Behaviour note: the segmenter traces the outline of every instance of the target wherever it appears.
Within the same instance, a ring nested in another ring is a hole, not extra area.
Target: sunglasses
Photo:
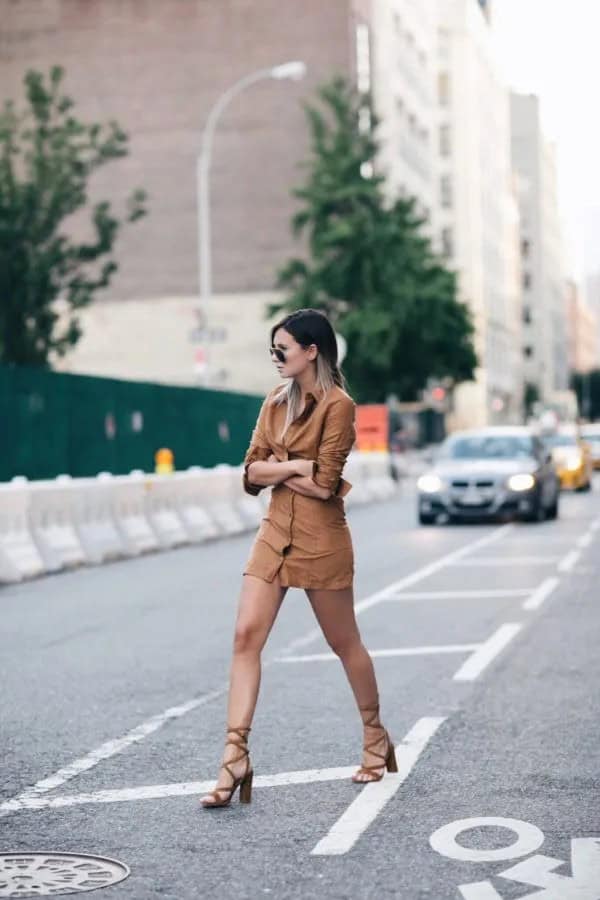
[[[271,357],[275,356],[278,361],[282,363],[286,362],[285,352],[277,347],[272,346],[268,349]]]

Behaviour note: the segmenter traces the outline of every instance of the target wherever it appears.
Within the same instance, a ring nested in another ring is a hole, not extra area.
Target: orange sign
[[[389,417],[388,407],[384,404],[366,404],[356,406],[356,429],[357,437],[356,446],[359,451],[388,451]]]

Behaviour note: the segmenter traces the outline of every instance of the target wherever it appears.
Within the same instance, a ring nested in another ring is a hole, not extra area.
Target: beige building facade
[[[575,282],[569,281],[567,285],[567,324],[568,346],[568,359],[569,371],[581,374],[586,374],[600,366],[600,349],[598,335],[598,320],[597,316],[590,306],[584,301]]]
[[[459,428],[518,422],[522,415],[522,371],[520,349],[520,298],[518,236],[518,211],[511,168],[509,97],[494,56],[487,10],[473,0],[438,0],[438,148],[439,203],[437,217],[440,250],[457,273],[461,298],[470,307],[475,327],[475,347],[480,361],[475,380],[457,386],[450,426]]]

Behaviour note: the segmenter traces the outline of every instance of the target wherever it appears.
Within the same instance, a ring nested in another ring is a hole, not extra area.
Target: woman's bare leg
[[[341,590],[321,590],[311,589],[306,592],[327,643],[340,659],[342,663],[359,708],[376,707],[379,701],[378,688],[372,660],[362,641],[354,613],[353,590],[349,588]],[[373,749],[380,753],[385,753],[386,747],[385,735],[381,729],[379,718],[361,710],[360,714],[363,721],[365,743],[373,743]],[[377,765],[382,760],[365,750],[364,765]],[[364,774],[357,776],[360,781],[368,781],[370,776]],[[372,722],[372,726],[364,724],[367,719]],[[379,744],[375,744],[376,738],[380,738]]]
[[[253,718],[259,691],[261,675],[261,654],[287,590],[281,586],[278,577],[270,583],[252,575],[243,575],[234,636],[228,699],[227,725],[235,728],[250,727]],[[230,744],[224,748],[223,762],[228,762],[240,754],[240,748]],[[226,770],[221,769],[216,787],[229,787],[233,781]],[[244,773],[246,765],[241,761],[229,766],[239,777]],[[210,801],[215,799],[208,795],[204,800]]]

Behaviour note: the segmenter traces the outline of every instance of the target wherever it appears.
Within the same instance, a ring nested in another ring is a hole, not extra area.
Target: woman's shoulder
[[[356,405],[353,399],[344,389],[337,385],[334,385],[327,393],[327,399],[329,403],[335,403],[347,408],[354,408]]]

